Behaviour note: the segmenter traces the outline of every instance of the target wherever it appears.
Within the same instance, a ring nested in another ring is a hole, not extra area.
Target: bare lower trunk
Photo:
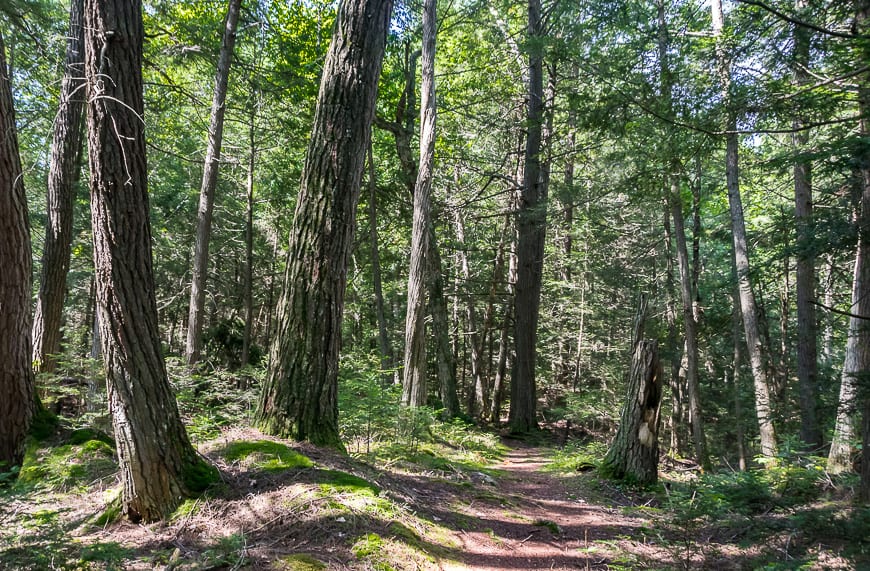
[[[60,101],[53,125],[51,152],[47,190],[47,217],[40,278],[40,287],[33,324],[33,363],[37,374],[54,372],[56,354],[60,352],[61,324],[71,252],[75,188],[79,180],[81,154],[84,95],[82,88],[84,81],[84,31],[82,25],[84,0],[73,0],[70,4],[70,16],[64,73],[61,85]]]
[[[369,0],[354,2],[347,0],[339,6],[331,45],[327,55],[290,238],[282,298],[279,303],[277,331],[271,350],[270,364],[255,417],[257,424],[268,433],[340,448],[337,395],[341,329],[349,259],[366,150],[370,140],[372,121],[392,5],[391,0]]]
[[[26,437],[34,411],[34,388],[31,364],[31,249],[27,202],[23,181],[12,95],[3,39],[0,34],[0,269],[0,355],[0,473],[8,473],[12,467],[20,466],[24,455]]]
[[[369,192],[368,201],[368,214],[370,246],[371,250],[373,288],[378,334],[378,343],[381,360],[381,368],[385,384],[389,382],[389,378],[393,375],[385,371],[393,368],[393,354],[389,339],[387,328],[382,284],[379,243],[377,220],[377,189],[376,172],[371,144],[370,143],[368,157],[369,168],[368,179]]]
[[[243,282],[244,325],[241,356],[241,367],[249,365],[254,317],[253,310],[253,267],[254,263],[253,248],[254,189],[255,171],[257,150],[256,145],[256,113],[253,109],[250,114],[249,135],[249,155],[246,186],[245,250],[245,258]]]
[[[188,365],[194,365],[199,361],[202,345],[202,333],[204,312],[205,284],[207,275],[210,237],[216,185],[221,152],[225,106],[230,68],[236,36],[236,29],[240,10],[241,0],[229,0],[221,48],[215,78],[215,86],[211,110],[207,149],[205,157],[197,218],[197,228],[194,249],[186,351]]]

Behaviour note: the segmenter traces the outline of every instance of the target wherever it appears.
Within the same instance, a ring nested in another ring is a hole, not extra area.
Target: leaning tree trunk
[[[659,457],[658,444],[659,414],[664,376],[663,369],[659,359],[657,340],[641,339],[644,326],[640,325],[636,329],[639,334],[635,344],[625,402],[621,412],[620,424],[616,436],[601,465],[600,470],[605,476],[644,485],[656,483]],[[637,320],[642,323],[645,301],[643,303]]]
[[[211,110],[207,147],[204,164],[197,218],[197,227],[194,247],[186,349],[186,357],[188,365],[193,365],[199,362],[202,345],[202,332],[204,316],[205,285],[208,265],[209,248],[215,193],[221,150],[228,80],[241,4],[241,0],[229,0],[221,48],[215,76],[215,86]]]
[[[754,380],[756,411],[759,427],[762,454],[767,457],[775,457],[777,450],[776,435],[773,422],[769,378],[764,359],[755,298],[752,288],[743,208],[739,185],[738,158],[738,141],[736,131],[736,119],[732,110],[728,110],[726,145],[726,163],[725,167],[739,296],[739,300],[744,328],[748,355]],[[727,107],[731,104],[731,85],[729,56],[721,40],[724,23],[721,0],[712,0],[711,7],[714,35],[717,39],[717,62],[721,84]]]
[[[188,440],[168,379],[161,350],[153,276],[143,113],[142,56],[143,29],[141,3],[121,0],[86,0],[85,21],[85,40],[90,180],[98,316],[107,380],[109,404],[118,451],[121,477],[123,513],[133,520],[155,521],[163,517],[188,493],[202,487],[212,469],[204,465]]]
[[[271,350],[271,361],[256,413],[256,422],[265,432],[340,448],[337,395],[341,326],[347,277],[347,267],[352,245],[361,182],[392,6],[392,0],[368,0],[358,3],[346,0],[339,6],[331,45],[327,55],[290,238],[282,298],[279,303],[277,332]]]
[[[0,374],[0,473],[8,472],[13,466],[20,466],[24,453],[24,444],[34,410],[34,389],[31,362],[31,249],[27,202],[23,182],[11,88],[9,80],[3,38],[0,34],[0,269]]]
[[[530,41],[527,131],[523,185],[517,217],[517,259],[518,269],[515,290],[514,328],[515,358],[511,383],[511,397],[508,423],[512,432],[521,433],[528,432],[537,427],[536,414],[536,387],[535,372],[537,356],[537,331],[542,280],[544,247],[546,228],[546,188],[544,184],[541,157],[543,117],[543,62],[542,47],[539,42],[542,32],[541,0],[528,0],[528,33]]]
[[[407,302],[402,404],[415,407],[425,405],[427,396],[426,335],[425,321],[426,309],[426,255],[429,250],[429,228],[431,224],[431,190],[434,171],[434,159],[436,112],[434,70],[436,31],[436,0],[425,0],[423,10],[423,34],[421,100],[420,153],[414,196],[412,233]]]
[[[47,189],[47,215],[40,280],[40,287],[33,324],[33,363],[37,373],[53,373],[55,366],[55,356],[60,350],[62,312],[66,290],[66,280],[70,265],[75,187],[79,179],[84,101],[84,94],[81,89],[84,81],[84,31],[82,25],[84,0],[73,0],[70,4],[70,18],[66,50],[64,74],[62,79],[59,105],[53,125],[51,152]]]

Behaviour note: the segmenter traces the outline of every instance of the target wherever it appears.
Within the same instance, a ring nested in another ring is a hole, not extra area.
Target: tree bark
[[[64,73],[61,85],[60,100],[53,126],[51,152],[47,189],[47,216],[40,279],[40,287],[33,324],[33,362],[36,373],[49,373],[55,370],[55,355],[60,352],[61,324],[66,288],[66,280],[70,265],[75,187],[79,180],[82,139],[84,96],[82,88],[84,81],[84,33],[82,25],[84,0],[73,0],[70,4],[69,28],[67,38]]]
[[[370,143],[368,153],[369,174],[368,179],[368,187],[369,193],[368,210],[369,233],[372,263],[372,274],[376,317],[378,330],[378,344],[381,356],[381,366],[384,382],[387,385],[392,374],[386,372],[394,367],[393,360],[393,353],[388,334],[382,284],[379,243],[377,220],[377,189],[376,172],[373,155],[373,151]]]
[[[339,448],[337,392],[341,326],[347,277],[347,267],[352,245],[362,174],[369,140],[392,5],[392,0],[368,0],[358,3],[345,0],[339,7],[331,43],[325,63],[290,239],[283,291],[278,310],[278,327],[271,350],[271,361],[255,417],[256,423],[267,433]]]
[[[636,331],[630,375],[620,419],[620,424],[613,442],[601,465],[601,473],[609,477],[645,485],[657,482],[659,413],[662,393],[663,369],[659,360],[657,341],[642,338],[645,307],[645,301],[642,301],[638,319],[639,324]]]
[[[220,160],[228,80],[236,36],[236,31],[240,10],[241,0],[229,0],[227,15],[224,24],[223,38],[215,76],[215,86],[211,110],[207,147],[204,164],[197,218],[197,227],[194,247],[186,349],[186,358],[189,365],[197,365],[201,356],[204,313],[205,287],[208,267],[209,247],[216,185]]]
[[[426,256],[429,250],[429,228],[431,224],[431,190],[434,171],[434,156],[436,117],[434,66],[437,21],[435,0],[425,0],[423,8],[423,32],[420,135],[420,154],[414,196],[410,266],[408,282],[402,404],[414,407],[425,405],[427,395],[426,330],[425,326],[426,304]]]
[[[738,156],[738,144],[735,113],[731,108],[732,102],[730,94],[731,87],[729,57],[722,39],[724,20],[722,9],[722,0],[712,0],[711,7],[714,35],[717,39],[716,51],[721,84],[725,100],[728,130],[726,137],[726,163],[725,167],[739,296],[739,300],[744,328],[748,354],[754,381],[756,410],[759,426],[762,454],[767,457],[776,456],[777,444],[772,415],[769,378],[764,359],[755,298],[751,285],[749,260],[742,202],[739,185]]]
[[[515,357],[511,382],[511,394],[509,424],[512,432],[523,433],[536,429],[536,385],[535,374],[537,350],[537,335],[546,227],[546,189],[541,161],[543,116],[543,60],[542,47],[538,42],[543,33],[541,19],[541,0],[528,0],[529,72],[527,119],[527,130],[523,184],[517,216],[518,239],[517,244],[517,280],[515,288],[514,328]]]
[[[23,182],[13,101],[3,39],[0,34],[0,268],[0,373],[0,474],[22,464],[24,453],[24,445],[34,411],[35,398],[31,360],[31,248],[27,201]]]
[[[205,466],[189,442],[169,384],[161,351],[153,278],[143,111],[142,58],[143,27],[141,3],[119,0],[85,0],[85,44],[91,201],[98,316],[107,380],[109,404],[117,445],[121,475],[123,513],[133,521],[162,519],[188,492],[199,490],[212,469]]]
[[[241,367],[249,365],[254,316],[253,311],[253,274],[254,258],[253,251],[254,231],[253,222],[255,205],[254,196],[255,171],[257,154],[256,139],[256,107],[252,107],[249,117],[249,149],[246,190],[245,243],[245,261],[243,273],[243,287],[244,325],[241,355]]]

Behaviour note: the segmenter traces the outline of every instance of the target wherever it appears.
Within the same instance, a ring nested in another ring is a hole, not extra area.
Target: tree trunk
[[[773,423],[770,392],[770,383],[762,349],[755,298],[750,281],[750,270],[742,201],[739,186],[738,157],[738,141],[736,131],[736,119],[732,110],[728,109],[726,144],[726,175],[736,270],[739,292],[739,299],[749,358],[754,381],[756,409],[759,426],[762,454],[767,457],[775,457],[777,450],[776,434]],[[721,84],[727,107],[731,106],[730,85],[730,61],[721,39],[724,22],[721,0],[713,0],[711,6],[714,36],[718,39],[716,51]]]
[[[542,33],[541,0],[529,0],[528,7],[529,65],[529,77],[527,117],[527,130],[523,184],[517,216],[518,239],[517,244],[517,260],[518,268],[515,295],[515,328],[514,332],[515,356],[511,381],[511,396],[509,416],[509,424],[512,432],[521,433],[529,432],[537,427],[536,414],[536,386],[535,375],[537,348],[537,335],[546,227],[546,209],[547,199],[541,163],[543,108],[543,61],[542,46],[537,43]]]
[[[391,374],[385,372],[394,367],[393,360],[393,352],[389,340],[386,321],[382,283],[379,249],[379,242],[377,220],[377,189],[376,172],[372,148],[370,142],[368,157],[369,169],[368,188],[369,192],[368,209],[369,233],[372,262],[372,273],[375,307],[378,331],[378,344],[381,355],[381,367],[384,377],[384,383],[388,385]]]
[[[432,318],[432,327],[435,338],[436,352],[437,374],[444,413],[447,418],[457,417],[460,413],[460,408],[457,390],[455,359],[450,340],[450,326],[448,318],[447,304],[443,289],[443,277],[440,251],[437,244],[433,225],[430,220],[429,233],[429,264],[428,268],[429,298],[429,312]]]
[[[663,370],[658,355],[658,348],[656,340],[642,339],[643,328],[641,324],[636,337],[625,401],[621,413],[620,424],[613,442],[601,465],[601,473],[609,477],[645,485],[657,482],[659,412],[662,392]],[[641,312],[638,320],[642,322],[644,318]]]
[[[249,151],[246,187],[245,249],[245,261],[243,273],[243,287],[244,325],[241,356],[241,367],[249,365],[254,316],[253,311],[253,267],[254,263],[253,248],[253,223],[255,203],[254,198],[254,187],[257,150],[256,145],[256,106],[250,111],[249,138]]]
[[[365,157],[371,134],[371,126],[392,6],[392,0],[367,0],[363,2],[342,1],[337,14],[332,42],[327,55],[290,238],[283,291],[278,310],[278,328],[271,350],[271,361],[256,413],[256,423],[267,433],[341,448],[338,427],[337,387],[341,329],[348,261],[353,241],[355,218]]]
[[[205,285],[208,268],[209,246],[216,185],[220,160],[229,73],[232,59],[241,0],[229,0],[228,10],[224,25],[223,37],[215,77],[215,86],[211,110],[207,148],[205,157],[197,218],[197,226],[194,249],[186,349],[186,357],[188,365],[194,365],[199,362],[201,355],[205,292]]]
[[[35,396],[31,363],[31,249],[27,202],[23,182],[13,101],[3,39],[0,34],[0,268],[0,303],[3,307],[0,311],[0,473],[8,472],[12,467],[20,466],[24,456],[25,440],[34,411]]]
[[[143,111],[143,91],[141,70],[143,32],[141,3],[118,0],[85,0],[85,42],[90,180],[98,316],[107,380],[109,404],[118,451],[122,486],[123,513],[133,521],[162,519],[189,492],[202,489],[213,469],[204,465],[188,440],[169,384],[161,351],[153,278]]]
[[[434,171],[434,156],[436,117],[434,66],[437,19],[435,0],[425,0],[423,10],[423,38],[421,94],[420,155],[414,194],[414,200],[410,264],[408,283],[402,404],[414,407],[425,405],[427,395],[426,330],[425,326],[426,304],[426,256],[429,250],[429,228],[431,224],[431,190]]]
[[[33,362],[36,373],[49,373],[55,370],[55,354],[60,353],[61,324],[66,288],[66,281],[70,263],[75,187],[79,180],[82,145],[84,94],[80,91],[84,81],[84,33],[82,25],[84,0],[73,0],[70,4],[70,17],[63,78],[61,85],[60,100],[53,126],[51,153],[47,189],[47,215],[40,280],[40,287],[33,324]]]

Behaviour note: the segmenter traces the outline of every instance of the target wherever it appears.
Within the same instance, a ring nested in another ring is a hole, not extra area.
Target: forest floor
[[[600,479],[595,472],[555,471],[551,463],[557,448],[545,437],[535,443],[501,438],[500,453],[479,464],[468,459],[469,450],[448,442],[420,444],[388,460],[346,455],[304,444],[273,439],[249,428],[234,428],[199,448],[220,469],[222,482],[203,497],[185,502],[166,522],[139,526],[116,518],[111,508],[118,493],[117,469],[110,452],[95,439],[77,445],[57,443],[31,452],[33,464],[22,472],[22,482],[0,493],[0,570],[152,570],[176,571],[235,570],[310,571],[318,569],[399,570],[678,569],[859,569],[868,560],[844,557],[848,542],[808,536],[783,523],[790,515],[770,511],[716,522],[703,514],[676,517],[672,505],[664,510],[662,494],[628,488]],[[833,522],[845,508],[838,503],[823,515]]]

